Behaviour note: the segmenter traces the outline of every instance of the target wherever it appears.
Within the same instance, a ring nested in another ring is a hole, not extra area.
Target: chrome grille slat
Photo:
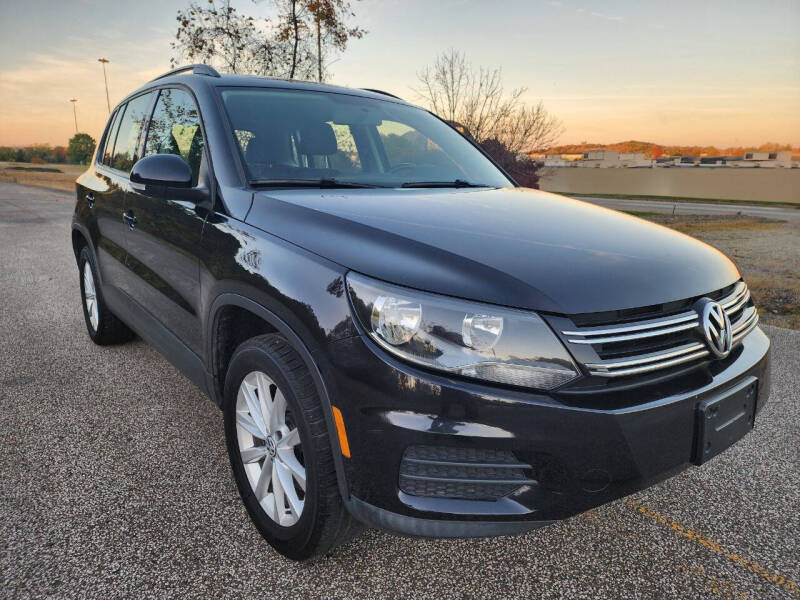
[[[594,344],[609,343],[649,338],[691,329],[698,325],[698,320],[695,313],[694,320],[678,325],[665,328],[653,329],[635,333],[597,338],[593,337],[586,339],[569,339],[570,343],[583,344]]]
[[[692,335],[685,332],[699,326],[699,316],[692,310],[680,314],[645,320],[627,325],[591,327],[561,331],[569,343],[594,348],[600,360],[587,360],[584,365],[592,375],[604,377],[618,377],[645,373],[680,365],[704,358],[711,354],[705,342],[692,341]],[[752,304],[749,290],[744,282],[740,282],[719,302],[729,317],[737,316],[731,325],[734,345],[739,342],[756,327],[758,320],[757,310]],[[664,344],[673,344],[669,347],[651,351],[643,350],[638,354],[623,355],[632,352],[630,344],[636,347],[639,340],[646,346],[657,347],[660,336],[664,336]],[[620,348],[613,345],[627,342],[627,348]],[[619,358],[601,358],[618,353]]]
[[[750,297],[749,291],[747,292],[737,301],[728,305],[723,305],[724,310],[729,314],[735,313],[741,308],[749,301]]]
[[[702,350],[695,353],[677,358],[649,364],[644,366],[605,372],[601,371],[593,372],[594,375],[609,377],[616,377],[628,375],[641,374],[686,363],[709,355],[709,350]]]
[[[589,369],[609,369],[633,366],[661,361],[677,357],[682,355],[704,350],[705,346],[701,343],[688,344],[665,352],[657,352],[641,355],[634,359],[615,359],[609,360],[599,363],[589,363],[585,365]]]
[[[592,328],[586,328],[580,331],[564,331],[562,334],[582,336],[612,335],[616,333],[625,333],[655,328],[681,323],[692,320],[697,320],[697,314],[693,312],[689,313],[685,313],[676,317],[667,319],[657,319],[652,321],[637,323],[636,325],[608,328],[604,327]]]
[[[749,298],[749,290],[743,282],[739,282],[733,292],[727,298],[720,302],[725,310],[730,310],[731,305],[738,303],[743,296]]]

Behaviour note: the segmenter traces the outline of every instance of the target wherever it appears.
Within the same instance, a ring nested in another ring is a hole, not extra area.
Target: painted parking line
[[[703,546],[709,550],[752,572],[771,584],[796,596],[800,596],[800,585],[787,576],[767,568],[755,561],[728,550],[721,544],[678,522],[641,503],[635,498],[625,499],[625,504],[644,517],[677,533]]]

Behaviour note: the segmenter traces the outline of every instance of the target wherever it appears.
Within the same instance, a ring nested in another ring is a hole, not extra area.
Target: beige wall
[[[733,199],[800,203],[800,169],[716,169],[694,168],[595,169],[561,168],[542,168],[540,188],[549,191],[578,193],[619,194]]]

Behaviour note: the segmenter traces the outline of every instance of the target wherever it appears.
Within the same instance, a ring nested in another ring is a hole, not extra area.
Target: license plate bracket
[[[748,377],[733,388],[719,395],[705,399],[698,404],[696,412],[696,434],[693,464],[701,465],[729,447],[749,432],[754,426],[755,411],[758,392],[758,381],[756,377]]]

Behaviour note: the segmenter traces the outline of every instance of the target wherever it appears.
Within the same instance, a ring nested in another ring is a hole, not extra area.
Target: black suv
[[[323,553],[367,525],[418,536],[488,536],[523,532],[624,496],[716,455],[748,432],[769,394],[769,341],[757,325],[758,313],[735,265],[720,252],[689,237],[633,217],[557,195],[521,188],[469,139],[434,115],[383,92],[256,77],[222,76],[208,66],[196,65],[168,72],[130,95],[114,110],[88,170],[79,177],[72,233],[88,333],[96,344],[120,343],[136,333],[156,347],[223,410],[229,455],[240,494],[259,531],[280,553],[299,560]]]

